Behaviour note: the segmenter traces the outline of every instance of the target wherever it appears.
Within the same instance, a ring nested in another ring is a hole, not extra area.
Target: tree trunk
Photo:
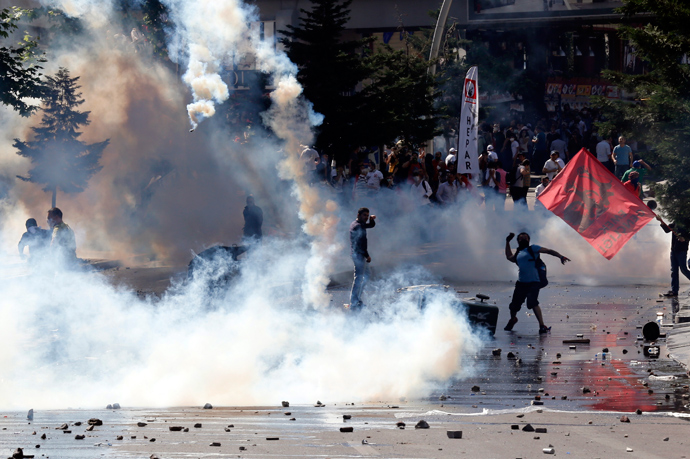
[[[52,197],[52,203],[51,208],[55,208],[56,206],[57,188],[57,186],[55,186],[54,188],[53,186]]]

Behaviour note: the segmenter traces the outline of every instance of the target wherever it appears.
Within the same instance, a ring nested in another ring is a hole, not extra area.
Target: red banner
[[[561,218],[573,228],[607,259],[611,259],[633,235],[656,216],[644,203],[641,199],[629,190],[603,165],[590,152],[583,148],[552,181],[538,198],[545,207]]]

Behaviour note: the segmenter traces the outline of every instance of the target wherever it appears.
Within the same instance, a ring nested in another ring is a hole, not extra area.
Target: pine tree
[[[30,159],[32,166],[27,177],[17,176],[21,180],[44,185],[44,191],[52,192],[52,207],[55,207],[58,188],[66,193],[82,192],[88,184],[88,180],[103,167],[98,164],[102,154],[109,143],[109,139],[102,142],[87,144],[79,140],[81,133],[79,129],[90,124],[89,117],[90,112],[81,112],[76,109],[84,103],[77,83],[79,77],[71,78],[68,70],[61,67],[54,77],[47,77],[47,94],[43,101],[43,117],[40,126],[32,128],[34,133],[33,140],[25,142],[15,139],[14,147],[18,149],[17,155]]]
[[[371,71],[363,63],[358,51],[371,41],[367,39],[343,41],[342,36],[349,18],[349,6],[352,0],[312,0],[312,10],[301,9],[300,23],[297,27],[288,25],[288,30],[279,31],[285,36],[281,40],[288,56],[299,68],[298,80],[304,88],[304,97],[313,103],[314,110],[326,116],[323,125],[317,128],[316,148],[330,150],[344,148],[356,139],[356,129],[352,123],[358,116],[357,110],[358,98],[353,96],[357,84],[369,76]]]
[[[38,107],[28,104],[24,99],[31,98],[41,98],[45,88],[40,79],[40,67],[38,63],[45,62],[44,57],[36,52],[38,43],[26,34],[19,46],[0,46],[0,102],[15,109],[23,116],[30,116]],[[0,38],[7,40],[18,27],[17,22],[26,11],[13,7],[0,10]]]
[[[609,119],[601,126],[606,132],[614,129],[623,134],[646,143],[652,150],[644,155],[647,162],[654,165],[654,171],[659,181],[654,187],[663,214],[680,225],[690,228],[690,154],[688,147],[690,143],[690,67],[687,63],[690,56],[690,36],[687,32],[690,21],[690,5],[686,2],[675,0],[627,0],[620,10],[627,18],[647,23],[642,27],[625,26],[621,28],[622,37],[632,42],[638,57],[645,61],[652,70],[644,75],[631,75],[618,72],[605,72],[605,76],[613,83],[637,95],[636,103],[598,98],[597,103]]]

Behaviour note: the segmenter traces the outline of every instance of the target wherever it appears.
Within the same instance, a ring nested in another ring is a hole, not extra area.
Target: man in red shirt
[[[639,173],[636,171],[634,171],[629,174],[629,180],[623,183],[624,186],[637,196],[641,198],[642,197],[641,192],[641,185],[639,182]]]

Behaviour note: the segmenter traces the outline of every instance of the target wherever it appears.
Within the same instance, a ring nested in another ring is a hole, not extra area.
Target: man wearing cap
[[[487,159],[489,164],[493,163],[498,161],[498,154],[496,153],[493,145],[488,145],[487,148],[488,157]]]
[[[50,231],[40,228],[34,218],[29,218],[25,225],[27,230],[22,236],[18,245],[19,255],[22,260],[26,259],[27,257],[24,253],[25,246],[29,248],[29,261],[33,263],[39,260],[45,256],[45,253],[50,244],[51,236]]]
[[[564,162],[560,157],[559,151],[553,150],[550,155],[550,159],[546,162],[542,170],[543,173],[547,176],[549,180],[553,180],[553,179],[565,166]]]
[[[622,181],[625,182],[629,180],[629,177],[632,172],[638,172],[640,182],[643,182],[645,177],[650,170],[651,172],[651,167],[644,161],[640,159],[632,163],[632,168],[628,170],[623,174]]]
[[[615,174],[620,180],[624,174],[630,167],[630,165],[633,161],[632,149],[626,143],[625,137],[621,136],[619,139],[619,145],[613,148],[612,158],[615,165]]]

